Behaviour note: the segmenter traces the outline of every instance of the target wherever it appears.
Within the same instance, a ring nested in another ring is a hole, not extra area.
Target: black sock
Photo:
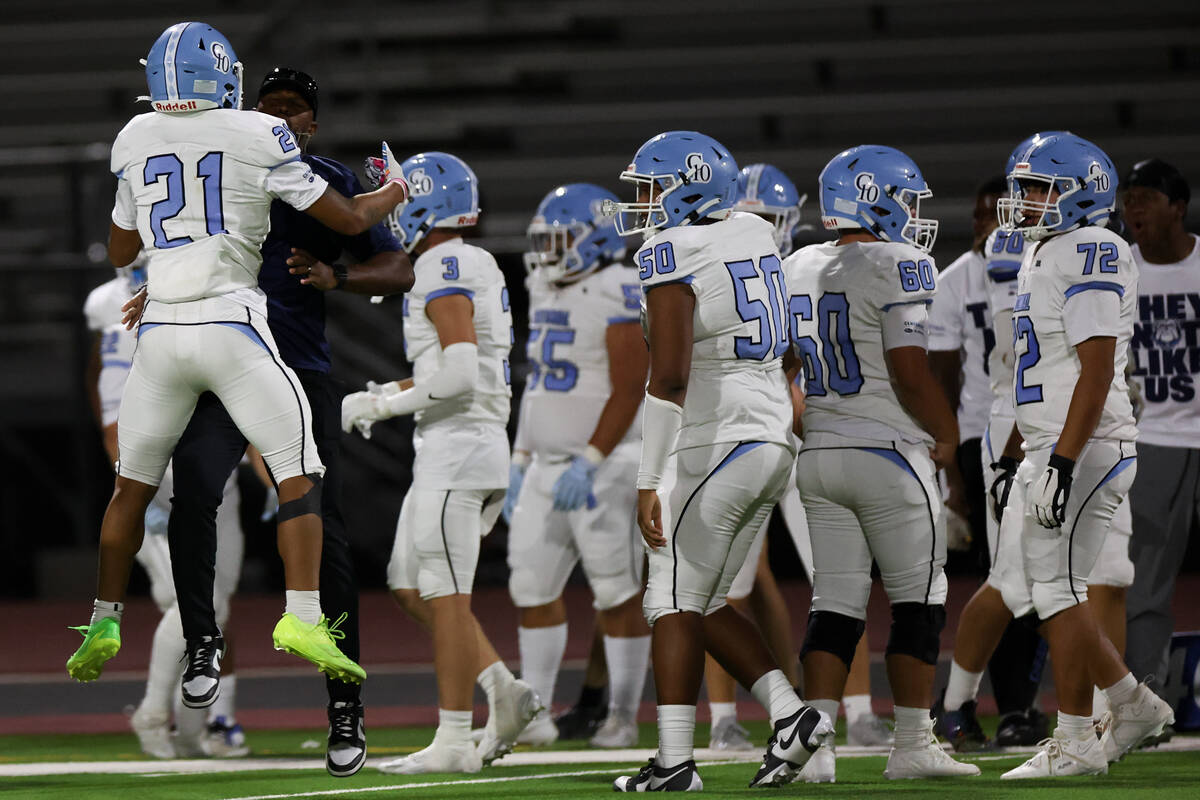
[[[605,701],[606,686],[595,687],[584,685],[581,690],[578,705],[582,707],[591,708],[601,706]]]
[[[1025,623],[1015,619],[1010,622],[988,664],[988,670],[998,710],[1001,715],[1027,710],[1032,704],[1037,694],[1045,660],[1044,643],[1041,637]]]

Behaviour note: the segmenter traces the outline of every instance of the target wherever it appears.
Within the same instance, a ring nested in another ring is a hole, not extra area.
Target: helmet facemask
[[[1029,240],[1038,241],[1058,232],[1062,232],[1080,225],[1081,219],[1064,228],[1062,202],[1081,189],[1074,178],[1030,172],[1028,163],[1018,163],[1009,177],[1009,196],[999,198],[997,202],[997,214],[1002,230],[1019,231]],[[1035,188],[1043,200],[1032,199],[1027,196]]]
[[[918,190],[909,188],[902,188],[891,194],[897,203],[908,211],[909,218],[901,231],[900,235],[903,240],[925,253],[930,253],[935,242],[939,224],[935,219],[921,217],[919,208],[921,199],[933,196],[929,189]]]
[[[599,266],[599,262],[596,258],[591,269],[584,269],[585,260],[578,248],[585,243],[595,228],[579,220],[567,224],[546,222],[541,218],[535,218],[526,231],[532,247],[523,255],[527,273],[539,272],[548,280],[559,285],[576,282]]]

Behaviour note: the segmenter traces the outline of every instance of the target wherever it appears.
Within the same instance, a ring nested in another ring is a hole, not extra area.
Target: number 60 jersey
[[[934,261],[924,252],[904,243],[877,241],[837,245],[831,242],[805,247],[786,259],[784,267],[790,291],[789,312],[794,346],[802,359],[806,394],[803,421],[805,434],[819,431],[860,438],[891,440],[899,436],[906,442],[931,442],[930,438],[895,397],[885,360],[884,317],[888,310],[900,304],[929,304],[936,290]]]
[[[300,151],[284,121],[255,111],[214,109],[182,114],[149,113],[135,116],[116,137],[111,153],[111,170],[119,180],[112,221],[125,230],[138,230],[148,255],[149,299],[171,304],[237,292],[236,299],[266,314],[265,298],[257,288],[262,244],[270,228],[270,199],[278,198],[302,211],[319,199],[329,185],[300,160]]]

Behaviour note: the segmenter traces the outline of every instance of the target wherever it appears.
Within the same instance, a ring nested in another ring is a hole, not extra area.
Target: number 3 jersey
[[[607,335],[609,325],[640,322],[641,289],[636,271],[615,263],[568,285],[557,286],[535,271],[526,280],[530,299],[528,357],[530,371],[522,400],[522,415],[516,448],[544,454],[577,455],[584,451],[612,392]],[[634,423],[627,431],[621,443],[639,440],[641,426]]]
[[[1115,232],[1089,225],[1045,240],[1035,246],[1027,246],[1020,270],[1013,313],[1015,368],[1013,391],[1017,423],[1028,451],[1055,445],[1066,421],[1068,408],[1081,372],[1075,347],[1092,337],[1115,337],[1114,372],[1100,419],[1090,438],[1132,440],[1138,435],[1125,378],[1128,345],[1132,335],[1137,301],[1137,268],[1128,245]]]
[[[707,224],[670,228],[650,238],[636,254],[644,291],[670,283],[689,283],[695,297],[692,361],[677,449],[730,442],[759,441],[779,443],[791,449],[792,405],[781,361],[789,343],[785,313],[787,290],[771,224],[756,215],[735,212],[724,220]]]
[[[907,244],[881,241],[838,245],[832,242],[808,246],[792,255],[783,263],[790,291],[789,309],[794,345],[802,360],[805,379],[804,432],[831,432],[845,436],[884,440],[899,438],[908,442],[931,442],[931,438],[901,404],[892,386],[885,357],[884,318],[887,311],[898,304],[930,304],[936,290],[934,263],[928,255]]]
[[[138,230],[148,255],[149,299],[162,302],[177,303],[234,293],[239,301],[266,314],[265,298],[257,287],[261,258],[260,249],[270,227],[270,200],[275,197],[303,211],[319,199],[329,185],[300,160],[300,151],[284,121],[255,111],[215,109],[182,114],[147,113],[134,117],[118,135],[112,147],[111,170],[119,179],[112,220],[124,230]]]
[[[406,357],[413,365],[413,382],[421,384],[442,367],[443,351],[436,328],[425,311],[430,302],[451,295],[463,295],[472,302],[479,370],[475,390],[416,413],[414,485],[442,489],[497,488],[507,485],[509,460],[506,427],[510,412],[509,355],[513,337],[509,298],[502,273],[490,253],[456,238],[427,249],[414,263],[415,284],[403,301],[403,330]]]

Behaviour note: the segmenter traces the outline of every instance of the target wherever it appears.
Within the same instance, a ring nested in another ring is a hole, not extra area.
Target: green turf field
[[[177,774],[174,762],[161,761],[162,771],[137,774],[58,774],[39,776],[4,776],[4,768],[29,763],[81,765],[86,762],[128,762],[144,761],[132,735],[0,736],[0,796],[7,800],[69,800],[208,799],[321,797],[340,798],[494,798],[505,797],[572,798],[609,793],[613,777],[634,772],[639,763],[572,763],[566,753],[586,749],[581,742],[538,752],[562,752],[564,763],[515,766],[498,765],[473,776],[390,776],[368,766],[352,779],[333,779],[323,772],[323,731],[255,731],[250,738],[254,759],[279,759],[281,770],[256,761],[262,768],[248,771]],[[1200,751],[1142,751],[1113,766],[1107,777],[1001,784],[1000,773],[1019,763],[1025,756],[988,754],[977,758],[984,775],[977,778],[892,783],[881,778],[885,756],[838,757],[838,784],[822,786],[795,784],[779,790],[750,790],[745,787],[755,768],[754,763],[710,764],[700,767],[708,797],[748,797],[761,794],[784,795],[889,796],[895,794],[975,800],[986,798],[1081,798],[1200,797]],[[368,733],[372,760],[412,751],[427,744],[433,734],[430,728],[371,729]],[[650,748],[654,743],[653,725],[643,725],[640,745]],[[235,760],[227,762],[205,762],[207,768],[220,769],[252,765]],[[757,741],[766,739],[765,723],[750,724]],[[696,742],[707,742],[707,728],[701,725]]]

